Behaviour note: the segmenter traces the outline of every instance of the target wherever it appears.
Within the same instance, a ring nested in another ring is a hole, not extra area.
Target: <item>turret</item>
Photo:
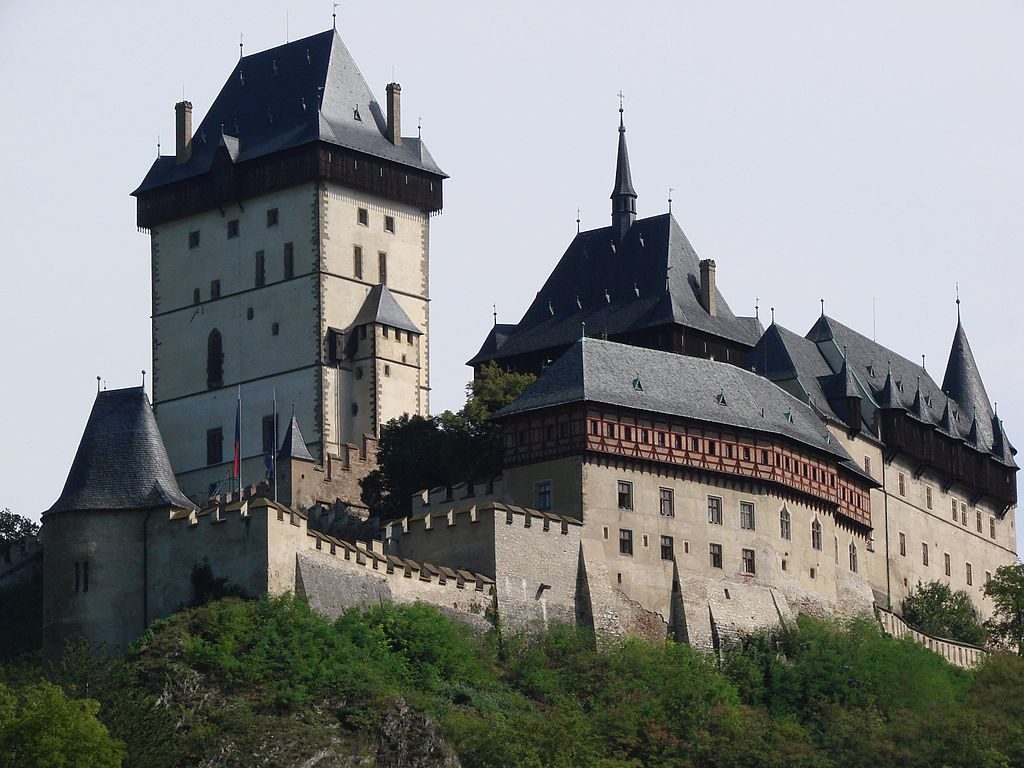
[[[621,242],[625,235],[636,219],[636,203],[637,195],[632,183],[625,134],[623,115],[623,109],[620,102],[620,121],[615,181],[612,193],[610,197],[612,202],[612,230],[617,242]]]

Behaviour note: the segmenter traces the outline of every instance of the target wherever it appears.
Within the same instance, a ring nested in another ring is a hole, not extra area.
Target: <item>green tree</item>
[[[119,768],[125,756],[124,745],[112,737],[96,716],[100,705],[91,699],[69,700],[60,688],[47,682],[38,682],[12,689],[0,682],[0,768]]]
[[[39,531],[39,525],[27,518],[12,512],[7,507],[0,511],[0,543],[16,541],[28,537],[35,537]]]
[[[968,594],[961,590],[953,591],[948,585],[938,581],[932,581],[925,583],[918,582],[917,587],[902,603],[903,618],[912,626],[929,635],[980,645],[985,642],[985,631],[979,620],[978,613]]]
[[[459,412],[446,411],[428,418],[405,415],[382,426],[378,446],[378,467],[361,481],[362,499],[371,509],[387,518],[409,515],[411,495],[424,489],[457,484],[463,481],[493,477],[502,470],[503,447],[500,427],[489,419],[495,412],[512,401],[536,378],[532,375],[508,373],[493,364],[482,367],[477,377],[467,385],[467,402]]]
[[[1015,649],[1018,655],[1024,656],[1024,564],[1018,562],[1011,565],[1000,566],[984,588],[984,594],[992,600],[994,605],[994,615],[986,624],[989,635],[992,639]]]

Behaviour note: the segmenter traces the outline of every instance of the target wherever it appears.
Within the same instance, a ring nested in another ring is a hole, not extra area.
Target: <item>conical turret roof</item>
[[[941,389],[959,404],[965,412],[973,412],[983,421],[990,422],[993,415],[991,405],[962,323],[958,321]]]
[[[626,140],[622,110],[620,107],[620,122],[614,187],[610,197],[613,199],[619,196],[628,196],[636,198],[637,194],[632,183]]]
[[[61,496],[45,514],[69,511],[108,510],[133,510],[166,507],[195,510],[195,506],[179,489],[148,398],[141,386],[98,393]]]
[[[278,459],[287,459],[292,458],[305,460],[313,462],[315,460],[309,452],[301,432],[295,414],[292,415],[278,454]]]

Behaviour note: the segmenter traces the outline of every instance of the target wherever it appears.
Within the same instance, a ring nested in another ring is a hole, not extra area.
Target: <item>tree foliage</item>
[[[1020,655],[1024,657],[1024,564],[1018,562],[1011,565],[1000,566],[984,588],[984,594],[992,600],[994,605],[994,615],[986,624],[991,639],[1012,648]]]
[[[985,642],[986,636],[976,609],[967,593],[961,590],[953,591],[947,584],[937,581],[920,583],[902,603],[903,618],[913,627],[929,635],[979,645]]]
[[[39,532],[39,524],[23,516],[12,512],[7,507],[0,511],[0,543],[19,541],[24,538],[37,536]]]
[[[11,687],[0,682],[0,768],[119,768],[125,756],[124,745],[112,737],[96,716],[101,705],[90,699],[69,700],[61,688],[44,681]]]
[[[378,468],[361,481],[363,501],[375,512],[388,518],[409,514],[411,496],[420,490],[456,484],[460,482],[493,477],[501,471],[503,450],[500,427],[489,419],[495,412],[515,399],[536,378],[529,374],[506,373],[493,363],[482,367],[478,376],[467,385],[467,402],[459,412],[446,411],[428,418],[406,415],[382,425],[378,445]]]

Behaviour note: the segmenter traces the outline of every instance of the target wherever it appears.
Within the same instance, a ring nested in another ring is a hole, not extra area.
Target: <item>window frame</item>
[[[741,571],[743,575],[752,576],[756,576],[756,554],[754,549],[746,548],[741,548]]]
[[[534,497],[536,501],[538,511],[550,511],[553,507],[553,482],[549,479],[534,482]]]
[[[619,479],[617,482],[617,502],[619,511],[634,511],[633,482]]]
[[[709,542],[709,546],[710,568],[723,569],[724,549],[723,545],[719,543]]]
[[[723,498],[719,496],[707,495],[707,502],[708,524],[724,525],[723,506]]]
[[[812,521],[811,528],[811,533],[812,549],[819,551],[823,551],[822,527],[820,521],[816,518]]]
[[[632,529],[623,529],[619,528],[619,555],[632,556],[634,553]]]
[[[756,515],[754,502],[741,500],[739,503],[740,529],[744,530],[756,530]]]
[[[792,523],[791,514],[785,504],[780,510],[780,538],[788,541],[792,540]]]
[[[669,517],[674,517],[674,489],[666,487],[659,487],[659,511],[662,516]]]
[[[674,560],[674,541],[672,536],[661,534],[660,537],[660,545],[661,559],[667,561]]]

